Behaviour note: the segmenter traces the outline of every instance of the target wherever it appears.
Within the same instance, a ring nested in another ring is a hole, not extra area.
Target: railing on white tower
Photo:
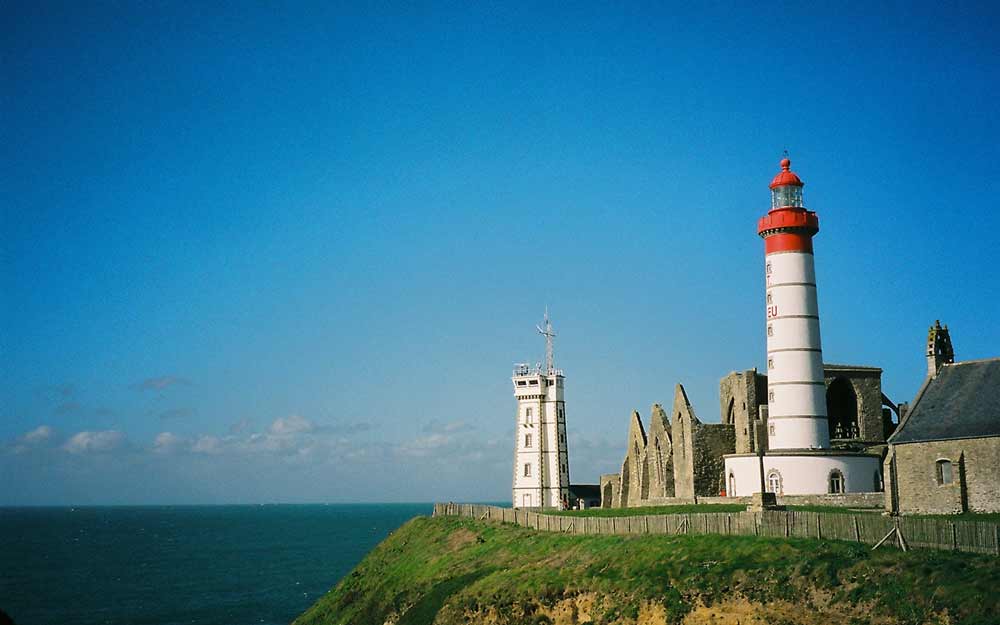
[[[519,376],[544,375],[550,375],[563,376],[563,370],[559,369],[553,369],[550,371],[545,371],[541,364],[537,364],[533,365],[525,363],[520,363],[514,365],[513,376],[517,377]]]

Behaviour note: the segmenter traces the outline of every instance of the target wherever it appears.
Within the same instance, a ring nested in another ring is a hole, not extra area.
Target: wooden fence
[[[852,514],[829,512],[779,511],[726,513],[699,513],[606,517],[549,515],[530,510],[506,508],[476,504],[439,503],[434,505],[434,516],[458,516],[511,523],[538,530],[580,534],[711,534],[844,540],[873,545],[883,543],[904,547],[917,547],[1000,555],[1000,524],[993,522],[904,517],[889,517],[873,513]]]

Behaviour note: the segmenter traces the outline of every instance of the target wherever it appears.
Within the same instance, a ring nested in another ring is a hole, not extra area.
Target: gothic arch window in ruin
[[[726,416],[724,423],[731,426],[734,422],[735,414],[735,398],[730,398],[727,409]]]
[[[654,437],[654,441],[656,458],[656,470],[657,478],[660,484],[665,484],[665,475],[660,442],[658,437]]]
[[[845,482],[843,473],[839,470],[835,469],[829,473],[828,483],[829,487],[828,490],[829,494],[843,494],[845,491]]]
[[[826,395],[827,412],[830,438],[836,439],[859,438],[858,417],[858,397],[851,382],[847,379],[839,377],[832,381],[827,390]]]
[[[936,463],[936,476],[938,485],[947,485],[953,483],[953,466],[949,459],[939,459]]]

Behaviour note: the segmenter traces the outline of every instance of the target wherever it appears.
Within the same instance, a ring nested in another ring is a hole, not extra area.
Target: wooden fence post
[[[816,522],[817,532],[817,538],[822,540],[822,529],[821,524],[822,514],[818,512],[816,518],[817,524]]]
[[[953,550],[958,550],[957,528],[955,523],[951,522]]]
[[[1000,523],[994,527],[995,532],[995,546],[996,554],[1000,557]]]
[[[859,523],[857,516],[853,515],[852,516],[855,533],[856,542],[861,542],[861,539]]]

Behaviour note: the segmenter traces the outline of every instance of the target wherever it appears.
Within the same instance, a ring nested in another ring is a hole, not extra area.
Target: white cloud
[[[170,432],[161,432],[155,437],[153,445],[153,451],[157,453],[171,453],[183,450],[188,444],[187,440]]]
[[[38,444],[46,441],[50,439],[53,433],[53,429],[47,425],[42,425],[24,434],[20,439],[22,442],[32,444]]]
[[[116,430],[108,430],[106,431],[83,431],[76,434],[72,437],[63,445],[63,449],[71,453],[81,454],[84,453],[97,453],[113,451],[122,445],[125,439],[124,433]]]
[[[206,435],[198,438],[195,442],[191,450],[196,453],[215,454],[222,452],[222,440],[214,436]]]
[[[288,435],[306,432],[310,432],[314,429],[314,425],[309,419],[296,415],[292,415],[287,417],[277,419],[271,424],[270,429],[271,434],[278,435]]]

